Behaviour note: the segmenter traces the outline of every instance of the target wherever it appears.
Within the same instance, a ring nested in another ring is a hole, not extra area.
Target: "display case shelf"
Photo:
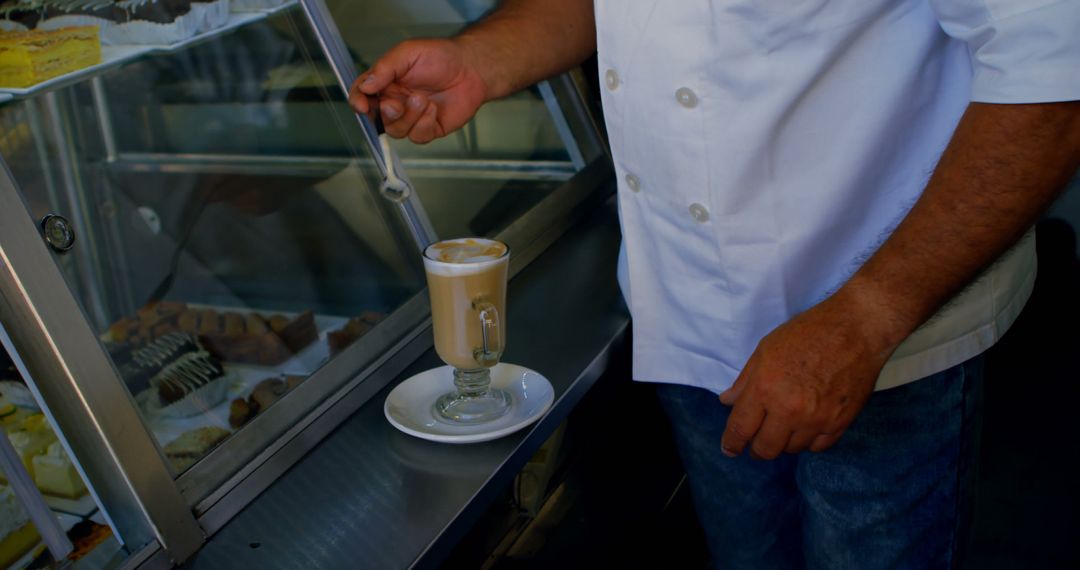
[[[255,22],[267,19],[269,16],[297,5],[297,0],[292,0],[279,6],[267,9],[231,13],[226,23],[221,27],[198,34],[188,39],[172,44],[122,45],[102,46],[102,62],[98,64],[61,75],[26,88],[0,88],[0,104],[13,99],[29,97],[53,88],[68,85],[100,75],[105,72],[140,57],[176,53],[192,46],[225,34]]]

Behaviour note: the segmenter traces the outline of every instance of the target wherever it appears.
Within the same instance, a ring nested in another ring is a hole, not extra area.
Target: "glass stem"
[[[488,392],[490,385],[490,369],[484,368],[472,370],[464,370],[455,368],[453,373],[454,375],[454,383],[457,389],[459,397],[468,398],[475,398],[484,396]]]

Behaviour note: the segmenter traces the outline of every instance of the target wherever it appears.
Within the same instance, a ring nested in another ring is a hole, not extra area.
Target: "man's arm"
[[[882,367],[901,342],[998,257],[1030,227],[1080,167],[1080,102],[1006,105],[972,103],[966,111],[921,198],[882,247],[831,297],[781,326],[763,339],[732,388],[720,396],[725,404],[734,405],[721,445],[727,454],[738,455],[749,442],[752,455],[771,460],[782,452],[821,451],[835,443],[869,398]]]
[[[493,13],[455,38],[468,54],[483,77],[488,87],[487,100],[504,97],[539,81],[566,71],[580,64],[597,50],[593,0],[507,0]]]
[[[506,0],[488,17],[451,39],[411,40],[397,45],[357,79],[350,90],[350,102],[357,112],[368,113],[377,101],[388,134],[424,143],[443,136],[464,125],[484,102],[500,98],[578,65],[596,50],[593,0]]]

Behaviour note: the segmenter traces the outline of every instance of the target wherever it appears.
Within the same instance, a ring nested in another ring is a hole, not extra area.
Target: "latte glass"
[[[436,418],[450,423],[473,424],[494,420],[506,414],[511,405],[511,396],[507,391],[491,388],[490,369],[498,363],[505,346],[506,293],[509,257],[509,248],[501,242],[480,238],[466,238],[437,242],[424,249],[424,261],[431,303],[435,349],[442,360],[452,367],[456,390],[440,396],[433,405]]]

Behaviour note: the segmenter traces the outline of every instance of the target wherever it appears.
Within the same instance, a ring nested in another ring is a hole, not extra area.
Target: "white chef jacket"
[[[718,393],[730,386],[764,334],[835,292],[876,249],[917,200],[969,101],[1004,103],[1080,100],[1080,0],[595,0],[599,65],[604,110],[619,184],[619,205],[624,237],[619,279],[634,319],[634,379],[699,386]],[[980,353],[998,340],[1019,314],[1032,289],[1036,267],[1032,232],[902,344],[880,375],[876,389],[892,387],[941,371]]]

